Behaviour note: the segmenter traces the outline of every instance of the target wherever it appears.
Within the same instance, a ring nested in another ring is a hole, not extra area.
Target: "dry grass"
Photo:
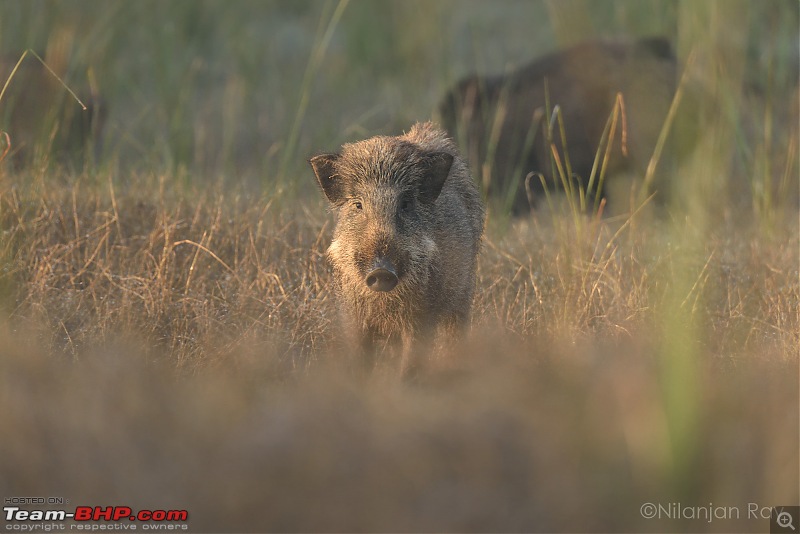
[[[178,368],[202,368],[250,337],[280,340],[293,367],[304,369],[325,349],[335,320],[324,250],[330,242],[331,221],[320,204],[282,204],[281,198],[258,198],[213,187],[205,191],[167,192],[163,179],[139,177],[125,187],[67,175],[61,185],[45,184],[19,188],[9,176],[0,197],[4,229],[5,284],[12,320],[42,328],[36,336],[46,350],[74,354],[123,334],[139,337],[147,347],[166,353]],[[692,229],[665,230],[666,221],[651,218],[646,223],[593,220],[576,229],[568,217],[546,215],[491,229],[486,238],[479,274],[475,316],[477,325],[498,325],[517,336],[576,337],[593,334],[614,339],[634,339],[640,331],[649,333],[671,310],[671,299],[679,299],[678,308],[689,322],[701,325],[710,353],[728,358],[766,348],[783,359],[792,358],[798,342],[797,236],[791,228],[769,237],[724,223],[700,242],[676,236]]]
[[[796,503],[798,460],[797,350],[798,344],[798,239],[794,229],[772,238],[720,228],[701,240],[683,238],[692,228],[673,233],[663,221],[590,221],[576,230],[570,216],[540,216],[502,230],[491,224],[480,264],[474,330],[457,361],[437,362],[415,382],[402,382],[389,366],[371,378],[355,375],[334,343],[336,323],[323,254],[332,229],[320,203],[307,206],[217,189],[176,192],[156,178],[139,177],[124,185],[72,176],[43,183],[24,175],[5,175],[1,193],[6,319],[2,326],[2,425],[15,434],[0,447],[4,461],[1,488],[6,495],[62,494],[76,503],[187,508],[195,530],[316,531],[763,530],[765,521],[644,521],[638,508],[647,501],[738,506]]]
[[[25,290],[16,297],[12,316],[43,328],[39,336],[47,349],[77,355],[96,344],[116,339],[121,334],[139,337],[145,346],[169,355],[179,369],[202,367],[247,337],[268,337],[285,342],[293,364],[319,350],[323,332],[330,321],[326,274],[323,264],[324,212],[316,216],[275,210],[271,200],[254,200],[213,190],[191,201],[165,192],[163,180],[149,179],[118,193],[112,183],[90,185],[78,177],[72,186],[44,186],[31,197],[13,188],[3,195],[4,224],[10,229],[5,244],[14,266],[9,274]]]

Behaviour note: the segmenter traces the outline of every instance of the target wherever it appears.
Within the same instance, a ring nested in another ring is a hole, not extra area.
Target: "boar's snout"
[[[398,277],[394,265],[387,258],[381,258],[376,260],[371,271],[367,275],[365,279],[366,284],[371,290],[381,292],[387,292],[392,290],[398,284]]]

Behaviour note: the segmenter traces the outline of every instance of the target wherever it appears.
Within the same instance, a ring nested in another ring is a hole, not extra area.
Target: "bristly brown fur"
[[[484,211],[480,195],[458,150],[446,134],[431,123],[417,123],[406,134],[395,137],[380,136],[343,146],[341,153],[316,156],[311,162],[321,186],[336,212],[337,224],[327,256],[334,269],[338,304],[346,336],[368,353],[373,352],[376,343],[401,344],[406,364],[412,350],[429,341],[450,337],[468,325],[475,282],[476,262],[484,226]],[[392,291],[378,292],[369,288],[364,279],[377,258],[386,258],[396,269],[399,282]]]

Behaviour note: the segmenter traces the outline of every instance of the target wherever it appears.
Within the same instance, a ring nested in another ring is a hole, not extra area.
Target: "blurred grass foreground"
[[[198,532],[764,532],[770,507],[799,504],[800,232],[798,228],[798,5],[795,1],[474,1],[230,2],[134,2],[0,2],[0,88],[25,50],[35,50],[95,113],[85,122],[61,111],[75,103],[26,56],[0,103],[0,154],[11,145],[0,172],[0,498],[57,497],[76,505],[189,511],[188,530]],[[417,120],[429,120],[448,87],[468,74],[501,74],[552,51],[586,39],[665,35],[674,46],[680,71],[700,89],[695,118],[668,132],[680,140],[684,127],[702,130],[695,149],[682,162],[659,161],[673,194],[665,205],[636,199],[644,176],[629,176],[610,216],[553,203],[516,219],[492,201],[479,269],[472,330],[449,360],[431,355],[415,380],[401,380],[390,360],[365,377],[336,342],[337,322],[324,255],[333,226],[306,162],[309,156],[367,136],[398,133]],[[36,523],[5,521],[9,531]]]

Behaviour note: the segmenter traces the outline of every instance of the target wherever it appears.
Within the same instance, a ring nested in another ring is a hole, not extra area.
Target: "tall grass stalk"
[[[627,156],[627,123],[625,111],[624,101],[622,93],[617,93],[612,111],[608,118],[595,155],[587,186],[587,196],[594,195],[594,213],[598,214],[610,155],[615,137],[618,120],[621,115],[622,120],[621,143],[621,151],[624,156]],[[593,187],[597,174],[601,151],[604,146],[602,164],[599,170],[599,177],[597,180],[597,188]],[[582,211],[586,212],[586,206],[583,202],[581,206]]]
[[[326,22],[326,12],[320,17],[320,23],[299,90],[300,97],[290,131],[288,133],[278,173],[278,183],[283,183],[288,169],[291,163],[296,157],[296,149],[302,124],[307,110],[311,86],[318,70],[324,59],[333,34],[350,0],[339,0],[330,17]],[[326,2],[326,6],[331,4]]]
[[[64,88],[75,100],[85,111],[88,108],[86,106],[81,100],[73,91],[51,68],[36,52],[31,49],[26,49],[22,54],[5,81],[1,90],[0,91],[0,103],[2,103],[3,97],[14,76],[27,55],[29,53],[35,57],[45,68]]]
[[[693,70],[695,59],[695,51],[692,51],[689,55],[675,93],[672,100],[666,117],[661,127],[657,141],[652,155],[649,160],[639,194],[639,203],[649,196],[652,192],[652,187],[658,164],[662,157],[662,153],[670,133],[685,90],[689,79],[689,75]]]
[[[505,203],[507,211],[511,211],[511,206],[518,191],[520,185],[523,185],[526,191],[529,204],[533,206],[535,201],[532,197],[531,190],[529,186],[529,182],[530,178],[524,167],[532,151],[537,138],[537,134],[541,129],[544,116],[544,110],[540,108],[536,108],[533,113],[530,122],[522,147],[523,147],[519,161],[513,172],[515,178],[506,194],[506,201]]]

